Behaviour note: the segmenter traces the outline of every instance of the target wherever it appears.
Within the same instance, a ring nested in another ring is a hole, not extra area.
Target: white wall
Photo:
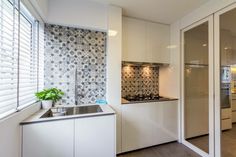
[[[99,3],[89,1],[75,0],[49,0],[48,7],[48,14],[46,22],[54,24],[66,25],[67,26],[72,26],[91,29],[96,30],[103,30],[103,31],[107,30],[107,6]]]
[[[180,107],[180,75],[181,77],[180,72],[180,46],[179,44],[180,34],[178,33],[180,24],[179,22],[175,22],[177,23],[171,25],[170,30],[170,37],[171,35],[170,42],[170,65],[166,67],[160,67],[159,74],[159,89],[160,95],[173,98],[177,98],[179,99],[178,104],[178,108],[179,114],[180,112],[181,108]],[[179,115],[178,113],[178,121],[179,125],[178,132],[178,138],[180,142],[181,136],[181,128],[180,113]]]
[[[8,117],[4,119],[0,120],[0,156],[3,157],[21,157],[21,136],[22,132],[21,131],[21,127],[19,124],[19,123],[32,114],[39,110],[39,105],[37,104],[35,105],[33,105],[19,112],[15,113]]]
[[[107,93],[106,95],[108,103],[112,106],[115,110],[117,114],[117,153],[121,153],[121,69],[122,39],[122,9],[118,7],[110,6],[108,12],[109,13],[108,20],[108,29],[117,32],[116,36],[108,36],[108,38],[107,43],[108,41],[107,50]]]

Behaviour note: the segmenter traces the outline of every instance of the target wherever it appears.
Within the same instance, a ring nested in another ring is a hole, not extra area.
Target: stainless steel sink
[[[93,105],[89,106],[83,106],[67,107],[58,107],[49,109],[46,113],[45,113],[39,118],[47,118],[52,117],[65,116],[76,115],[87,114],[103,112],[100,106],[98,105]]]

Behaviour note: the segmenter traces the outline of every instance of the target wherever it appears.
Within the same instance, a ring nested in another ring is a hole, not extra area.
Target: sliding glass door
[[[213,87],[214,83],[213,76],[213,23],[213,17],[211,16],[190,26],[182,30],[182,39],[183,43],[182,50],[182,78],[182,101],[183,106],[182,110],[183,116],[182,118],[183,126],[182,128],[183,136],[182,140],[184,144],[193,149],[197,152],[203,156],[213,156],[214,152],[214,134],[213,121],[214,117],[213,110],[214,112],[213,105],[214,98],[213,95]]]
[[[214,17],[215,37],[215,84],[215,142],[216,157],[236,157],[236,104],[236,5],[234,4],[216,13]]]
[[[182,34],[182,81],[182,100],[182,143],[189,147],[202,156],[219,157],[236,157],[236,3],[231,5],[202,20],[197,22],[182,30],[181,34]]]

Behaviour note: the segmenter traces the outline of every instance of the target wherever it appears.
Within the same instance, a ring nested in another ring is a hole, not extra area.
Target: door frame
[[[221,157],[221,117],[220,92],[220,81],[221,83],[220,70],[221,61],[220,52],[220,15],[221,15],[231,10],[236,8],[236,3],[234,3],[214,13],[214,49],[215,53],[214,58],[215,63],[214,65],[215,69],[214,71],[215,75],[214,77],[215,81],[214,87],[215,85],[215,95],[214,99],[215,105],[215,146],[215,157]]]
[[[207,17],[197,22],[196,22],[189,26],[181,30],[181,104],[181,125],[182,123],[181,130],[181,139],[182,143],[200,155],[204,157],[214,157],[214,150],[215,146],[214,141],[214,51],[213,53],[214,46],[213,37],[214,33],[213,22],[213,15],[211,15]],[[208,77],[209,85],[209,153],[206,152],[202,150],[196,146],[185,140],[185,129],[184,122],[185,124],[184,109],[184,105],[185,107],[184,100],[184,32],[185,32],[195,27],[204,23],[208,21],[208,34],[209,32],[208,39],[208,49],[209,55],[208,59],[209,79]]]

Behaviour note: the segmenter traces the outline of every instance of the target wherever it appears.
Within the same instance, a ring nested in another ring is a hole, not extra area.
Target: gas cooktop
[[[126,99],[128,101],[133,101],[131,102],[136,101],[146,101],[161,100],[159,99],[164,98],[158,95],[152,95],[154,94],[147,95],[143,95],[139,94],[141,95],[129,95],[122,98]]]

